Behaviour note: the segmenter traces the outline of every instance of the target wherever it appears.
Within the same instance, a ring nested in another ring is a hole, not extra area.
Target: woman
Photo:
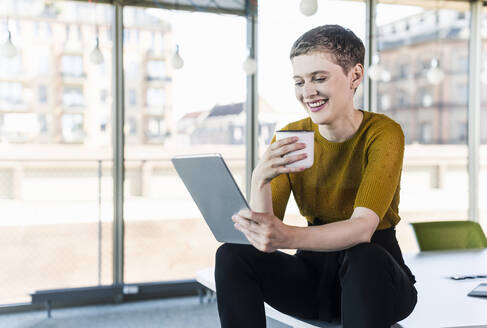
[[[373,327],[387,327],[409,315],[416,304],[417,295],[414,285],[414,277],[404,263],[395,235],[395,226],[400,220],[398,212],[400,181],[404,148],[404,136],[400,126],[387,116],[354,109],[353,97],[364,76],[364,45],[352,31],[337,25],[324,25],[306,32],[293,45],[290,56],[293,69],[296,97],[310,117],[287,125],[284,130],[313,130],[315,134],[314,165],[310,168],[290,168],[285,165],[304,159],[306,155],[284,155],[305,147],[292,137],[272,142],[253,172],[250,205],[253,211],[243,211],[233,216],[235,227],[245,235],[252,245],[223,244],[217,251],[215,272],[218,307],[222,327],[265,327],[264,301],[282,312],[298,317],[331,321],[340,320],[344,328]],[[308,220],[308,227],[289,226],[282,222],[291,190],[302,215]],[[297,253],[291,256],[277,249],[298,249]]]

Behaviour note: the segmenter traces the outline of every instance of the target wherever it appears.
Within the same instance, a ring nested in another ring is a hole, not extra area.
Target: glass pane
[[[293,1],[268,0],[259,2],[259,43],[258,47],[259,71],[259,123],[260,127],[259,146],[260,156],[265,151],[273,136],[275,131],[294,121],[307,117],[306,111],[295,98],[292,68],[289,56],[291,47],[297,38],[310,29],[325,24],[338,24],[351,29],[361,40],[365,42],[365,2],[331,1],[326,1],[326,5],[319,3],[318,12],[312,16],[308,17],[300,13],[298,3]],[[306,225],[306,221],[301,215],[292,195],[286,208],[285,223],[302,226]],[[359,86],[355,96],[355,106],[363,109],[363,87]],[[276,8],[279,8],[279,15],[276,15]]]
[[[212,14],[177,12],[160,9],[144,9],[136,7],[124,7],[124,59],[126,100],[125,105],[125,153],[126,157],[125,204],[125,279],[126,283],[194,278],[196,271],[202,268],[214,265],[215,250],[220,245],[214,238],[169,160],[179,154],[221,153],[227,162],[241,189],[245,193],[245,115],[246,77],[241,67],[246,55],[246,27],[244,18]],[[171,63],[177,47],[185,65],[177,71]]]
[[[482,225],[485,232],[487,233],[487,205],[483,200],[487,199],[487,94],[484,92],[487,88],[487,6],[485,3],[482,14],[483,19],[482,20],[481,32],[482,48],[480,78],[481,109],[480,118],[480,133],[481,137],[480,154],[480,161],[479,165],[480,171],[479,183],[480,193],[479,197],[480,203],[480,222]]]
[[[416,5],[393,5],[379,2],[377,12],[378,51],[377,64],[381,73],[376,78],[378,91],[377,96],[378,111],[387,115],[402,125],[406,140],[406,145],[401,187],[400,213],[402,220],[398,227],[398,238],[404,251],[417,249],[415,238],[407,223],[416,221],[453,220],[467,219],[468,210],[467,131],[467,120],[468,42],[470,17],[468,3],[457,3],[437,2],[422,5],[419,0]]]
[[[29,293],[38,290],[112,284],[112,150],[108,125],[111,120],[111,57],[112,43],[106,36],[112,25],[111,18],[112,6],[80,2],[32,0],[28,1],[3,0],[1,14],[9,19],[0,21],[0,38],[2,45],[10,30],[16,51],[11,58],[2,57],[0,61],[0,207],[2,211],[0,222],[0,265],[0,304],[30,301]],[[95,44],[97,25],[100,32],[100,46],[104,59],[102,64],[94,65],[89,58]],[[97,95],[102,88],[107,96],[101,100]]]

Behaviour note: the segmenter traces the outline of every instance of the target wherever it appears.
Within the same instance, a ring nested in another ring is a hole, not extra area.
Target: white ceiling
[[[245,15],[246,9],[246,0],[119,0],[118,2],[122,3],[125,5],[137,6],[158,7],[168,9],[175,9],[188,10],[203,11],[223,13],[242,15]],[[258,1],[256,0],[250,0],[252,4]],[[290,0],[282,0],[286,2]]]
[[[90,0],[94,2],[105,3],[120,3],[124,5],[151,7],[169,9],[212,12],[217,13],[223,13],[239,15],[246,15],[246,4],[247,0]],[[392,4],[420,6],[427,9],[432,9],[447,8],[457,10],[468,10],[470,0],[377,0],[377,4]],[[326,6],[327,0],[318,0],[319,6]],[[267,0],[248,0],[250,4],[254,5],[261,1]],[[363,2],[366,0],[342,0],[345,1]],[[301,1],[299,0],[280,0],[283,1]],[[487,6],[487,1],[484,1],[484,5]],[[87,0],[77,0],[80,1],[89,1]]]

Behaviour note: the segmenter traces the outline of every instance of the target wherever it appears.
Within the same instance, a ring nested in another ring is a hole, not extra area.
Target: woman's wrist
[[[267,181],[261,177],[257,168],[255,169],[254,170],[252,176],[252,182],[253,186],[260,190],[267,184],[270,182],[268,181]]]
[[[297,236],[298,232],[299,234],[299,227],[289,225],[285,225],[285,237],[284,244],[282,248],[285,249],[297,249],[297,243],[296,245]]]

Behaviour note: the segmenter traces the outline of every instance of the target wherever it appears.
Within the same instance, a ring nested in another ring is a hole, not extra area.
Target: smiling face
[[[362,65],[358,64],[351,68],[346,75],[341,66],[335,63],[331,54],[321,51],[315,51],[310,53],[297,56],[292,58],[293,76],[295,87],[295,94],[297,99],[304,107],[315,124],[331,124],[341,117],[349,115],[353,112],[353,101],[354,91],[360,83],[362,77],[359,73],[364,71]]]

